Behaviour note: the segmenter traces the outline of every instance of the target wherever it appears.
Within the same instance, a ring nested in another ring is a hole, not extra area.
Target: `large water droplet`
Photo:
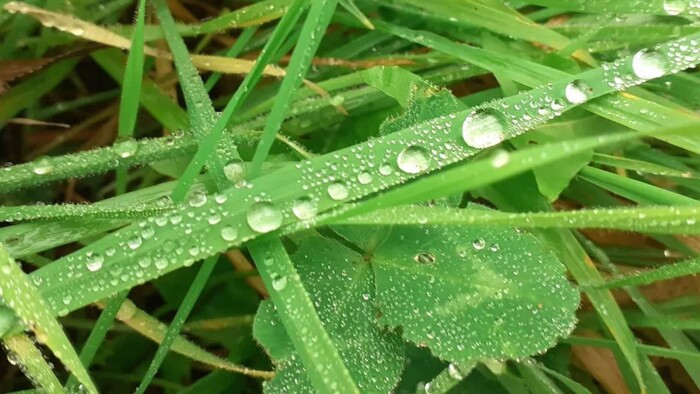
[[[428,169],[430,165],[430,159],[429,154],[426,149],[420,146],[410,146],[400,152],[397,158],[397,165],[401,171],[411,174],[416,174],[424,171]]]
[[[632,60],[632,68],[635,75],[642,79],[651,79],[661,77],[666,73],[668,65],[667,59],[662,55],[656,52],[651,51],[641,50],[635,54]]]
[[[665,0],[663,4],[663,8],[665,12],[669,15],[673,16],[678,15],[684,12],[688,6],[688,0]]]
[[[138,143],[134,140],[129,140],[114,145],[113,149],[118,156],[122,158],[128,158],[134,155],[137,151],[138,147]]]
[[[328,186],[327,190],[328,194],[332,199],[337,201],[347,199],[349,192],[345,184],[341,182],[334,182]]]
[[[281,211],[270,202],[258,202],[249,208],[246,214],[247,223],[253,230],[262,233],[273,231],[279,228],[281,225],[283,217]]]
[[[298,218],[303,220],[310,219],[316,216],[318,209],[317,204],[315,200],[309,197],[301,197],[293,202],[292,209],[293,214]]]
[[[592,89],[584,82],[579,80],[569,83],[565,88],[565,96],[568,101],[573,104],[581,104],[587,101],[590,93]]]
[[[49,158],[43,157],[36,160],[33,164],[32,170],[35,174],[40,175],[50,174],[53,170],[53,166]]]
[[[238,230],[234,227],[230,226],[226,226],[221,229],[220,234],[223,240],[229,242],[234,241],[238,236]]]
[[[157,257],[154,263],[155,267],[160,270],[166,268],[168,263],[166,257],[162,256],[158,256],[160,257]]]
[[[372,175],[368,172],[361,172],[357,177],[359,183],[364,185],[368,184],[372,182]]]
[[[100,254],[94,254],[88,258],[86,266],[89,271],[94,272],[95,272],[101,269],[103,265],[104,261],[104,257]]]
[[[382,164],[379,168],[379,173],[384,176],[386,176],[391,175],[393,171],[392,167],[388,164]]]
[[[470,147],[478,149],[484,149],[498,144],[505,139],[505,132],[508,124],[503,114],[494,109],[487,108],[477,110],[468,115],[465,120],[462,127],[462,135],[464,140]]]
[[[286,277],[281,275],[273,274],[272,277],[272,286],[274,290],[280,291],[286,288],[288,282]]]

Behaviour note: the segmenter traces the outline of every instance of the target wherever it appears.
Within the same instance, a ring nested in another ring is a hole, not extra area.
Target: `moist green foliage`
[[[0,21],[0,161],[0,202],[0,337],[11,365],[0,379],[0,391],[97,392],[435,393],[692,392],[700,385],[698,296],[675,284],[699,272],[697,239],[700,232],[700,99],[699,0],[539,1],[469,0],[275,0],[197,3],[159,0],[110,0],[102,2],[2,2]],[[578,350],[590,346],[614,350],[613,359]],[[676,359],[669,372],[660,370],[650,356]],[[611,379],[599,370],[620,372],[622,379]],[[29,380],[13,378],[20,370]]]

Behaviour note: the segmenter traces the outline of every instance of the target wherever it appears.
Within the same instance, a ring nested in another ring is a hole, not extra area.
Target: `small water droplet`
[[[415,174],[420,173],[428,169],[430,165],[430,159],[429,154],[426,149],[420,146],[410,146],[400,152],[397,158],[397,164],[400,170],[409,174]]]
[[[453,379],[460,381],[463,377],[462,373],[460,371],[457,366],[451,363],[448,366],[448,375]]]
[[[134,236],[127,241],[127,246],[131,249],[133,250],[138,248],[141,246],[142,242],[142,241],[141,237],[135,236]]]
[[[565,96],[568,101],[573,104],[580,104],[585,103],[588,99],[591,89],[585,82],[578,80],[570,83],[566,85],[565,90]]]
[[[478,238],[472,242],[472,245],[475,250],[481,250],[485,248],[486,246],[486,241],[482,238]]]
[[[335,95],[337,96],[334,96],[329,100],[331,105],[336,106],[342,105],[344,103],[345,99],[345,97],[340,95]]]
[[[272,279],[272,286],[274,290],[280,291],[285,289],[287,285],[287,278],[284,276],[273,274]]]
[[[293,214],[298,218],[302,220],[310,219],[316,216],[318,210],[317,201],[309,197],[302,197],[297,199],[293,202],[292,209]]]
[[[161,270],[165,268],[166,268],[168,263],[166,258],[162,256],[160,256],[155,259],[154,265],[157,269]]]
[[[382,164],[379,168],[379,173],[384,176],[392,175],[393,171],[392,167],[388,164],[384,163],[386,164]]]
[[[249,208],[246,214],[247,223],[253,230],[262,233],[273,231],[279,228],[281,225],[283,218],[281,211],[270,202],[258,202]]]
[[[434,255],[432,253],[428,252],[423,252],[414,256],[414,261],[421,264],[431,264],[435,263],[436,259]]]
[[[668,65],[667,60],[663,55],[653,51],[641,50],[635,54],[632,60],[632,68],[635,75],[640,78],[646,80],[661,77],[666,73]]]
[[[500,247],[497,243],[493,244],[492,244],[489,249],[494,252],[495,252],[499,251]]]
[[[498,150],[491,158],[491,163],[494,168],[501,168],[509,163],[510,159],[510,155],[508,151],[504,150]]]
[[[341,182],[334,182],[328,186],[327,191],[329,196],[334,200],[338,201],[343,200],[347,198],[349,194],[349,192],[345,184]]]
[[[372,175],[368,172],[361,172],[357,177],[359,183],[364,185],[368,184],[372,182]]]
[[[127,158],[131,157],[137,153],[138,147],[138,143],[134,140],[128,140],[114,145],[113,149],[118,156],[122,158]]]
[[[205,204],[207,200],[207,196],[204,193],[200,192],[196,192],[194,193],[193,193],[189,200],[189,205],[193,207],[199,207]]]
[[[229,226],[225,226],[220,230],[220,234],[223,240],[229,242],[234,241],[238,236],[238,231],[235,227]]]
[[[465,120],[462,127],[462,135],[464,140],[470,147],[478,149],[483,149],[491,147],[500,143],[505,139],[505,132],[508,124],[503,114],[494,109],[488,108],[477,110],[468,115]]]
[[[45,175],[51,173],[53,170],[53,166],[49,158],[43,157],[36,160],[33,164],[32,170],[35,174],[40,175]]]
[[[100,254],[95,254],[93,255],[88,257],[87,263],[86,266],[89,271],[94,272],[95,272],[101,269],[103,265],[104,261],[104,257]]]

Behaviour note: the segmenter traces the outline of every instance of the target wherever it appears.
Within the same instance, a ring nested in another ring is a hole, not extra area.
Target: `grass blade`
[[[38,340],[50,348],[55,355],[66,367],[84,386],[89,393],[96,394],[98,390],[93,383],[61,326],[54,316],[54,313],[41,294],[15,261],[8,255],[4,247],[0,244],[0,292],[4,303],[12,309],[28,328],[29,327],[33,330]]]
[[[319,393],[335,393],[341,386],[346,393],[356,393],[360,392],[343,362],[338,352],[322,324],[292,262],[279,239],[268,238],[253,241],[247,245],[257,264],[259,271],[282,322],[298,353],[312,383]]]
[[[2,342],[5,348],[8,352],[8,359],[13,360],[10,362],[19,364],[22,370],[39,389],[49,394],[66,394],[60,382],[54,373],[52,368],[46,361],[44,356],[34,342],[26,334],[16,334],[3,338]]]
[[[259,173],[285,117],[296,90],[300,85],[310,66],[311,61],[319,46],[339,0],[314,1],[310,8],[305,22],[302,28],[299,39],[287,70],[287,74],[282,83],[278,95],[268,119],[257,147],[252,162],[251,177],[256,177]]]

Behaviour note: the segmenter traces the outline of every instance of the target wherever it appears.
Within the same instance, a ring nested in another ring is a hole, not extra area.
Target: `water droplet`
[[[53,170],[53,166],[49,158],[43,157],[36,160],[33,164],[32,170],[35,174],[40,175],[50,174]]]
[[[271,202],[258,202],[249,208],[246,214],[247,223],[253,230],[262,233],[273,231],[279,228],[281,225],[283,217],[281,211],[275,207]]]
[[[688,5],[688,0],[665,0],[663,4],[663,8],[665,12],[669,15],[673,16],[678,15],[684,12]]]
[[[494,168],[501,168],[509,163],[510,159],[510,155],[508,151],[504,150],[498,150],[491,158],[491,163]]]
[[[430,159],[429,154],[426,149],[420,146],[410,146],[400,152],[397,158],[397,165],[401,171],[411,174],[416,174],[424,171],[428,169],[430,165]]]
[[[293,214],[298,218],[304,220],[313,218],[317,214],[318,208],[317,204],[315,200],[309,197],[301,197],[293,202],[292,209]]]
[[[146,268],[150,266],[152,262],[152,258],[148,256],[142,256],[138,261],[138,265],[143,268]]]
[[[101,269],[103,265],[104,261],[104,257],[100,254],[95,254],[93,255],[88,257],[88,260],[86,266],[89,271],[94,272],[95,272]]]
[[[193,193],[189,200],[189,205],[193,207],[199,207],[205,204],[207,200],[207,196],[204,193],[200,192],[196,192],[194,193]]]
[[[568,101],[573,104],[581,104],[587,101],[590,93],[591,89],[585,82],[579,80],[569,83],[565,88],[565,96]]]
[[[361,172],[357,177],[359,183],[364,185],[372,182],[372,176],[370,173],[366,172]]]
[[[379,173],[384,176],[392,175],[393,171],[392,167],[388,164],[382,164],[379,168]]]
[[[160,270],[166,268],[168,263],[166,258],[162,256],[158,256],[160,257],[157,257],[154,263],[155,267]]]
[[[335,95],[337,96],[334,96],[329,100],[331,105],[336,106],[342,105],[344,103],[345,99],[345,97],[340,95]]]
[[[113,149],[118,156],[122,158],[128,158],[134,155],[137,151],[138,147],[138,143],[134,140],[129,140],[114,145]]]
[[[229,242],[234,241],[238,236],[238,231],[235,227],[229,226],[225,226],[220,230],[220,234],[223,240]]]
[[[456,365],[455,365],[451,363],[448,366],[448,374],[451,378],[459,381],[464,377]]]
[[[487,148],[498,144],[505,139],[505,132],[507,128],[507,122],[503,114],[494,109],[487,108],[477,110],[468,115],[463,124],[462,129],[462,135],[465,142],[472,148],[481,149]]]
[[[495,252],[499,251],[500,247],[497,243],[493,244],[492,244],[489,249],[494,252]]]
[[[436,259],[434,255],[432,253],[428,252],[423,252],[414,256],[414,261],[421,264],[431,264],[435,263]]]
[[[134,236],[127,241],[127,246],[131,249],[133,250],[138,248],[141,246],[142,242],[142,241],[141,237],[135,236]]]
[[[220,222],[221,221],[221,217],[217,214],[212,214],[208,219],[208,223],[212,225],[214,225]]]
[[[486,243],[484,239],[482,238],[478,238],[472,242],[472,245],[475,250],[481,250],[485,248],[486,247]]]
[[[287,278],[284,276],[273,274],[272,277],[272,286],[274,290],[280,291],[285,289],[287,285]]]
[[[328,194],[332,199],[337,201],[347,199],[349,192],[345,184],[341,182],[334,182],[328,186],[327,190]]]
[[[663,76],[666,72],[668,66],[667,59],[662,55],[656,52],[644,50],[641,50],[635,54],[632,60],[632,68],[635,75],[642,79],[651,79]]]

